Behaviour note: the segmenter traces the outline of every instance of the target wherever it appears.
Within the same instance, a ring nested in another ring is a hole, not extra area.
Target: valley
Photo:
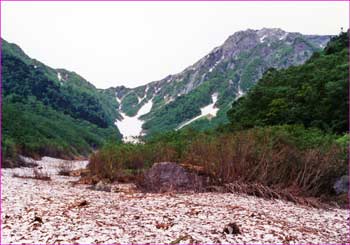
[[[220,46],[180,73],[134,88],[123,86],[99,89],[76,73],[62,69],[54,69],[26,55],[19,46],[3,41],[2,63],[3,91],[1,196],[2,200],[2,243],[81,244],[106,243],[111,244],[140,243],[165,243],[169,244],[198,243],[349,243],[349,190],[348,147],[350,138],[348,127],[349,32],[341,32],[338,36],[305,35],[274,28],[265,28],[258,30],[249,29],[234,33]]]

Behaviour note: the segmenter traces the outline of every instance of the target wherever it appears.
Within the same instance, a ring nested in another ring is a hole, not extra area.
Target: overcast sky
[[[169,74],[178,73],[204,56],[215,47],[221,45],[228,36],[239,30],[252,29],[259,29],[265,27],[278,27],[287,31],[300,32],[306,34],[339,34],[341,26],[347,30],[349,21],[348,17],[349,9],[348,2],[231,2],[224,2],[1,2],[1,36],[6,40],[20,45],[28,55],[54,68],[65,68],[78,73],[100,88],[106,88],[111,86],[122,85],[133,87],[164,78]]]

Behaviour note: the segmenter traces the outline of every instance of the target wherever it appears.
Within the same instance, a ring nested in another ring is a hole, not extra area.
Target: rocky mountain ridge
[[[217,93],[217,100],[215,105],[219,110],[218,115],[211,120],[195,120],[194,127],[207,128],[226,122],[226,113],[233,101],[241,96],[254,85],[267,69],[272,68],[282,69],[294,65],[298,65],[303,63],[316,51],[323,49],[331,36],[307,35],[291,32],[286,32],[277,28],[264,28],[260,30],[251,30],[239,31],[230,36],[221,46],[215,48],[207,55],[181,72],[135,88],[128,88],[124,86],[108,89],[115,92],[117,100],[120,105],[118,110],[131,117],[135,116],[142,106],[151,100],[153,105],[149,113],[140,117],[144,121],[143,132],[148,134],[176,128],[190,120],[201,115],[201,109],[213,102],[211,98],[213,94]]]

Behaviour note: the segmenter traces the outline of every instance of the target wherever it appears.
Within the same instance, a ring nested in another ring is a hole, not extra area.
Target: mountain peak
[[[120,105],[120,112],[132,117],[148,102],[152,101],[153,105],[150,112],[139,118],[144,121],[143,130],[149,133],[176,128],[194,118],[198,118],[203,108],[211,104],[213,94],[217,94],[216,104],[219,110],[217,115],[209,123],[213,125],[225,122],[225,114],[232,102],[241,96],[254,85],[268,68],[285,68],[291,65],[298,65],[303,63],[311,56],[313,52],[323,47],[328,41],[331,36],[305,35],[298,33],[287,32],[279,28],[263,28],[259,30],[250,29],[239,31],[228,37],[222,45],[215,48],[209,53],[192,65],[188,67],[181,72],[133,89],[120,87],[115,90]]]

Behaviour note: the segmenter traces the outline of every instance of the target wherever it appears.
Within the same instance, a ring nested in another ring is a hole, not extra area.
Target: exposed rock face
[[[156,163],[144,174],[144,178],[142,186],[145,190],[150,191],[158,192],[171,191],[188,191],[192,190],[195,191],[199,191],[203,188],[203,183],[202,178],[195,174],[188,171],[181,166],[176,163],[170,162],[162,162],[160,163]]]

